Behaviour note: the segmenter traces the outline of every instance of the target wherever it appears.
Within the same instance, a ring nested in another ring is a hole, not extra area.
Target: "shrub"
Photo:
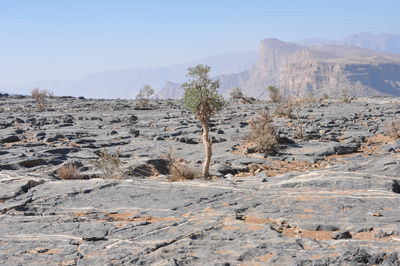
[[[351,103],[354,99],[354,97],[352,97],[350,91],[346,89],[343,89],[341,93],[342,94],[341,97],[341,101],[345,103]]]
[[[109,153],[106,151],[101,151],[96,155],[98,155],[98,159],[94,161],[93,160],[93,165],[97,167],[102,173],[104,178],[120,178],[122,175],[120,167],[122,163],[122,162],[119,158],[119,154],[118,152],[111,154],[113,153]]]
[[[82,177],[78,168],[73,164],[66,164],[57,170],[57,175],[59,179],[82,179]]]
[[[277,105],[274,111],[274,114],[279,117],[293,118],[293,105],[290,99],[288,98],[284,98],[286,99],[281,99],[279,103]]]
[[[265,112],[261,112],[259,116],[250,121],[250,129],[251,131],[248,137],[248,141],[252,142],[256,151],[264,153],[269,155],[273,155],[277,153],[279,146],[277,138],[275,126],[272,124],[272,120],[268,112],[264,111]]]
[[[274,86],[270,86],[266,89],[269,91],[269,96],[272,102],[280,102],[282,100],[283,96],[279,88],[278,88]]]
[[[400,139],[400,119],[396,119],[398,120],[392,121],[388,124],[387,134],[395,138],[396,139]]]
[[[188,164],[184,163],[182,159],[179,159],[172,155],[172,153],[168,153],[167,157],[169,172],[169,176],[168,180],[172,182],[177,181],[188,180],[192,180],[198,178],[199,178],[200,174],[191,167]]]
[[[44,110],[46,103],[46,99],[49,95],[50,93],[46,90],[40,90],[37,88],[36,88],[31,91],[31,95],[35,100],[37,104],[38,109],[40,110]]]
[[[304,137],[304,124],[303,122],[300,114],[302,110],[304,107],[306,101],[305,99],[301,97],[296,97],[298,98],[290,99],[292,108],[293,116],[297,121],[297,128],[296,137],[300,139],[303,139]]]
[[[240,88],[236,87],[237,88],[233,88],[230,93],[231,98],[237,100],[242,99],[244,95],[243,94]]]
[[[136,99],[139,100],[139,106],[142,107],[148,107],[149,105],[149,97],[155,93],[154,89],[149,85],[144,85],[143,87],[136,96]]]

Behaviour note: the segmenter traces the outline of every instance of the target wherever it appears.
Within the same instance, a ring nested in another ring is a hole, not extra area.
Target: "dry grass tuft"
[[[168,180],[172,182],[188,180],[192,180],[195,179],[200,178],[200,173],[199,173],[187,164],[181,159],[176,158],[172,153],[168,153],[167,157],[169,168],[169,172],[170,176],[169,176]]]
[[[57,170],[57,175],[59,179],[81,179],[83,178],[78,168],[73,164],[66,164]]]
[[[267,154],[272,155],[276,154],[279,148],[278,140],[277,139],[275,126],[272,124],[272,120],[268,112],[264,111],[265,112],[261,112],[259,116],[250,121],[250,129],[251,131],[248,137],[248,141],[254,144],[254,147],[257,152],[261,152]]]

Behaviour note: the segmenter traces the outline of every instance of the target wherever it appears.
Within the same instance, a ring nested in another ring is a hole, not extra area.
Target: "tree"
[[[211,80],[209,77],[210,67],[208,66],[199,64],[199,65],[189,68],[187,76],[188,76],[189,80],[181,86],[184,90],[183,101],[185,108],[195,113],[201,124],[203,132],[202,137],[205,150],[205,160],[203,165],[202,174],[204,178],[209,177],[209,169],[212,153],[212,144],[209,135],[209,125],[210,117],[222,110],[224,105],[224,100],[217,90],[220,85],[220,80]]]
[[[230,93],[231,98],[236,99],[236,100],[239,99],[243,98],[243,94],[240,88],[236,87],[237,88],[233,88]]]
[[[149,85],[147,84],[143,86],[143,87],[136,96],[136,99],[138,99],[141,106],[148,106],[149,101],[148,98],[155,93],[154,89]]]

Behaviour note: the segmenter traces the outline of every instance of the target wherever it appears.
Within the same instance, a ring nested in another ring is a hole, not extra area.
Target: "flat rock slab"
[[[3,213],[0,217],[0,240],[1,246],[0,261],[8,265],[27,264],[32,261],[42,264],[87,265],[120,264],[205,265],[230,265],[258,263],[272,265],[307,265],[313,261],[335,258],[347,252],[355,252],[360,248],[364,249],[367,255],[396,253],[400,248],[400,195],[390,190],[391,177],[362,176],[349,172],[323,170],[272,177],[269,182],[261,182],[259,177],[253,176],[230,180],[198,181],[171,183],[160,180],[147,181],[123,180],[119,181],[95,179],[89,180],[51,181],[35,186],[24,193],[0,204]],[[11,202],[19,202],[14,209],[7,206]]]

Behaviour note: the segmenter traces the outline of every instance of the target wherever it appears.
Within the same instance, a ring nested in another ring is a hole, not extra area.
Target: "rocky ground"
[[[273,114],[274,104],[265,102],[246,104],[231,102],[212,122],[213,149],[212,180],[168,181],[168,165],[165,158],[170,151],[196,169],[200,169],[203,158],[203,148],[200,139],[201,129],[192,115],[179,107],[179,101],[151,101],[151,110],[140,110],[134,101],[63,98],[50,98],[45,111],[39,112],[31,97],[1,96],[0,101],[0,263],[7,265],[119,265],[123,264],[156,265],[400,265],[400,141],[385,134],[388,122],[400,116],[400,98],[365,98],[346,103],[331,100],[306,104],[299,113],[300,120],[274,117],[282,145],[280,152],[272,157],[256,153],[244,142],[249,130],[249,120],[268,107]],[[92,164],[98,157],[99,151],[118,153],[123,164],[118,178],[102,178],[102,172]],[[60,180],[56,171],[66,164],[73,164],[79,167],[82,179]],[[299,120],[305,128],[303,139],[299,139]]]

